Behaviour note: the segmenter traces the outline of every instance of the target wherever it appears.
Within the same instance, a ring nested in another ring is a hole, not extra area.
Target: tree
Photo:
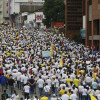
[[[46,0],[43,6],[43,12],[45,16],[46,19],[44,20],[43,21],[45,25],[51,25],[51,22],[65,22],[65,7],[64,0]]]

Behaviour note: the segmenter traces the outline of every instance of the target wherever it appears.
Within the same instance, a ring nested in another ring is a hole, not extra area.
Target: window
[[[8,2],[6,5],[8,6]]]

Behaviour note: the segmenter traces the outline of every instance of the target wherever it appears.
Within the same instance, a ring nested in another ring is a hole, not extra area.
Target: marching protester
[[[100,57],[99,53],[91,53],[91,50],[83,45],[84,44],[79,44],[75,42],[65,38],[62,34],[57,35],[56,32],[41,31],[39,30],[25,28],[15,29],[8,27],[3,27],[5,28],[1,28],[0,36],[2,37],[2,40],[0,44],[1,48],[0,49],[0,65],[1,63],[0,72],[0,81],[1,87],[4,92],[1,96],[1,100],[11,99],[14,100],[19,99],[17,98],[28,100],[58,100],[90,100],[91,98],[94,100],[99,99],[100,95],[100,90],[99,92],[100,86]],[[8,95],[12,95],[9,99]],[[3,99],[5,94],[6,95],[5,99]]]

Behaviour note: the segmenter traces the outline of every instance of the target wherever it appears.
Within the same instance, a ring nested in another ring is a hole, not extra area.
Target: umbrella
[[[95,54],[99,52],[100,51],[93,51],[93,54]]]

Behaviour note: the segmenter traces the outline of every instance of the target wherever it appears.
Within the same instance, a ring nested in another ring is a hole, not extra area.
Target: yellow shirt
[[[42,100],[48,100],[48,97],[43,96],[41,99]]]
[[[9,79],[9,75],[5,74],[5,76],[8,80]]]
[[[67,94],[69,97],[70,99],[71,92],[67,92]]]
[[[74,79],[74,81],[73,82],[76,87],[78,87],[79,83],[79,80],[78,79]]]
[[[61,90],[60,89],[59,94],[63,95],[65,92],[65,90]]]
[[[69,83],[72,82],[72,79],[68,78],[69,79],[66,79],[67,84],[71,84]]]

